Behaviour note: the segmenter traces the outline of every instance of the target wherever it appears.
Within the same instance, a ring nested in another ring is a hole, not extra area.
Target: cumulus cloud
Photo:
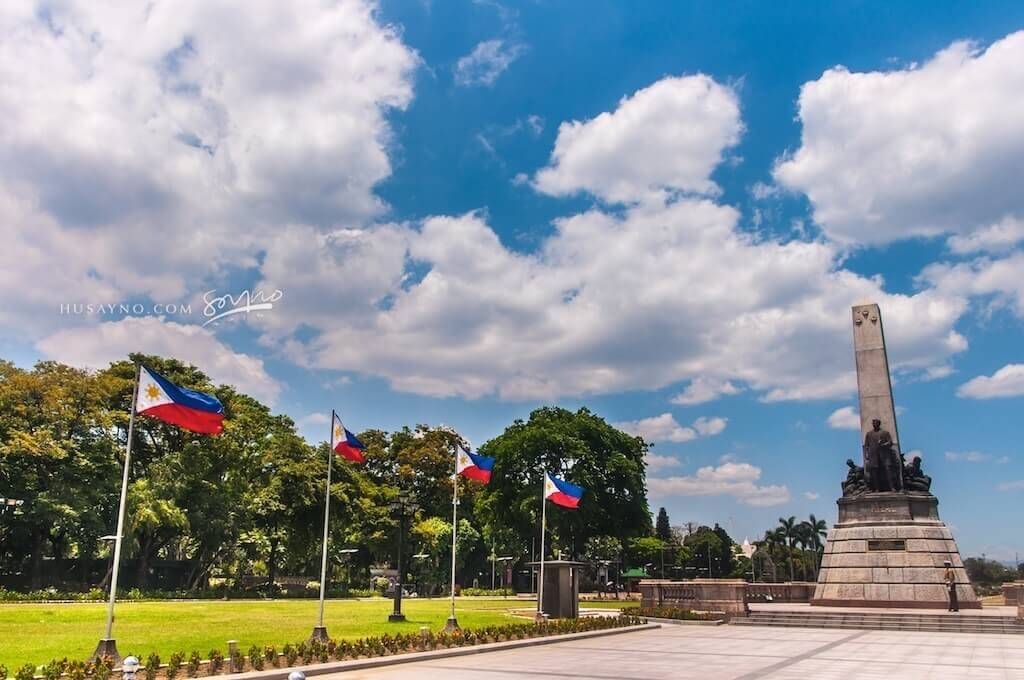
[[[827,419],[827,424],[834,429],[860,430],[861,426],[859,414],[853,406],[845,406],[834,411]]]
[[[671,403],[681,405],[695,405],[715,400],[724,395],[736,395],[742,390],[727,380],[699,376],[693,379],[687,387],[679,394],[671,398]]]
[[[130,318],[59,331],[39,341],[36,346],[44,356],[75,366],[96,369],[104,368],[114,361],[126,359],[131,351],[173,357],[196,366],[216,382],[233,385],[240,391],[270,403],[275,402],[281,390],[281,385],[267,373],[262,360],[245,354],[235,352],[221,342],[207,329],[194,325],[186,325],[168,321],[155,317]]]
[[[60,302],[120,302],[130,297],[177,297],[200,291],[234,269],[256,267],[268,237],[282,224],[361,224],[375,218],[385,207],[372,188],[392,171],[387,149],[393,144],[386,111],[407,106],[412,96],[412,75],[419,57],[402,43],[396,30],[376,22],[376,5],[361,0],[240,3],[158,0],[125,8],[86,2],[56,3],[39,12],[31,3],[6,3],[0,11],[0,77],[5,93],[0,105],[0,224],[5,242],[16,241],[0,255],[3,282],[48,282],[28,295],[46,299],[54,310]],[[40,312],[33,300],[2,318],[30,332],[46,331],[67,321]],[[167,241],[172,233],[174,247],[153,247]]]
[[[652,497],[685,496],[732,496],[737,502],[748,505],[765,507],[786,504],[792,499],[787,485],[758,485],[762,472],[761,468],[748,463],[726,462],[716,467],[712,466],[701,467],[694,476],[674,476],[663,478],[648,478],[648,489]]]
[[[699,437],[705,437],[716,436],[725,430],[728,419],[720,417],[700,417],[689,427],[681,426],[672,414],[667,412],[660,415],[639,420],[614,423],[614,426],[628,433],[643,437],[647,442],[665,441],[679,443],[691,441]]]
[[[470,53],[460,58],[457,62],[454,69],[455,82],[459,85],[464,86],[480,85],[489,86],[493,85],[497,79],[526,49],[524,45],[514,43],[510,44],[500,38],[479,42]]]
[[[645,460],[648,473],[656,472],[662,470],[681,466],[684,463],[674,456],[664,456],[655,454],[648,452],[645,456]]]
[[[980,252],[997,252],[1010,250],[1024,239],[1024,220],[1012,217],[1006,217],[1000,222],[963,236],[958,235],[950,236],[946,244],[953,253],[961,255]]]
[[[1024,479],[1020,480],[1017,480],[1001,483],[997,486],[998,490],[1007,492],[1018,491],[1024,491]]]
[[[816,492],[811,491],[807,491],[803,494],[806,499],[811,500],[816,500],[820,498],[820,494]]]
[[[615,111],[603,113],[588,121],[574,121],[561,124],[549,165],[536,174],[534,184],[539,191],[553,195],[567,195],[586,190],[610,202],[631,202],[679,191],[714,195],[719,189],[709,176],[713,168],[721,162],[724,150],[737,144],[743,129],[736,92],[704,75],[665,78],[622,99]]]
[[[949,233],[980,236],[953,241],[950,247],[967,249],[1008,238],[990,231],[993,225],[1024,218],[1024,196],[1011,178],[1024,176],[1024,63],[1024,32],[1016,32],[982,49],[968,42],[954,43],[923,64],[892,71],[856,73],[839,66],[825,72],[819,79],[803,84],[799,98],[799,118],[803,127],[800,148],[777,162],[774,179],[785,187],[806,193],[813,207],[814,219],[831,239],[845,243],[879,244],[910,237]]]
[[[1017,251],[1000,258],[982,257],[968,262],[952,263],[937,263],[927,266],[919,275],[918,280],[944,295],[982,298],[990,300],[993,307],[1007,307],[1020,318],[1024,318],[1024,278],[1019,273],[1024,270],[1024,252]]]
[[[975,399],[986,399],[1012,397],[1024,395],[1024,364],[1007,364],[990,376],[977,376],[958,388],[957,395],[961,397]]]

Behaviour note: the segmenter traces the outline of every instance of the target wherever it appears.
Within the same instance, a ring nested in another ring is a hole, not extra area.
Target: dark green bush
[[[197,651],[193,651],[190,655],[187,666],[187,673],[189,677],[194,678],[198,676],[199,671],[202,659],[200,653]]]
[[[33,664],[24,664],[16,673],[15,680],[33,680],[36,668]]]

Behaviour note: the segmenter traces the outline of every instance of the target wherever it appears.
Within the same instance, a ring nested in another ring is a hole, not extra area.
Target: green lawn
[[[252,644],[281,646],[288,642],[297,642],[308,637],[316,620],[318,603],[314,600],[261,601],[127,602],[117,604],[114,634],[121,653],[144,656],[155,650],[165,662],[173,651],[199,651],[205,659],[210,650],[216,648],[226,653],[228,639],[236,639],[244,653]],[[106,604],[0,604],[0,664],[6,665],[11,676],[15,669],[26,663],[43,664],[54,658],[87,658],[104,631]],[[403,611],[409,619],[405,624],[389,624],[386,617],[392,610],[391,600],[335,600],[326,602],[325,621],[332,638],[353,638],[390,632],[413,632],[425,625],[435,630],[442,629],[450,608],[448,600],[403,600]],[[529,609],[534,602],[522,599],[465,598],[457,600],[457,616],[462,627],[477,627],[513,621],[510,610]],[[582,604],[588,606],[613,607],[614,600]]]

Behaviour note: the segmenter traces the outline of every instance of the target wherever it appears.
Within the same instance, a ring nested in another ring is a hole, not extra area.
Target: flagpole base
[[[122,658],[118,651],[115,639],[101,639],[98,644],[92,656],[93,659],[100,660],[104,657],[109,657],[113,662],[114,668],[120,665]]]
[[[540,623],[544,622],[549,620],[549,615],[545,613],[541,612],[537,612],[535,615],[535,622]]]
[[[329,640],[329,636],[327,630],[325,626],[315,626],[312,633],[310,637],[310,641],[326,642]]]
[[[397,623],[406,622],[406,616],[401,613],[393,613],[389,615],[388,620],[391,623]]]
[[[457,620],[457,617],[453,615],[447,618],[444,630],[446,633],[450,634],[454,632],[461,632],[461,629]]]

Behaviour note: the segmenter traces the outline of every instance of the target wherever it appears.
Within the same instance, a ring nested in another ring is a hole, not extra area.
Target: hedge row
[[[561,619],[536,623],[515,623],[446,633],[440,632],[386,634],[353,640],[303,641],[296,644],[286,644],[279,650],[273,646],[261,647],[251,646],[247,655],[238,650],[233,658],[228,658],[218,649],[209,650],[205,661],[197,650],[186,656],[183,651],[172,654],[165,665],[155,652],[148,655],[138,674],[146,680],[192,678],[249,670],[263,670],[269,666],[276,668],[390,655],[579,632],[608,629],[646,623],[642,617],[628,615],[616,617],[590,617],[575,619]],[[35,666],[27,664],[17,671],[14,680],[109,680],[113,665],[109,658],[94,662],[70,661],[66,658],[54,660],[42,667],[40,676],[35,675]],[[0,665],[0,680],[7,680],[7,669]]]
[[[655,618],[659,618],[683,620],[716,620],[722,618],[721,614],[716,614],[708,612],[697,612],[687,609],[675,607],[662,606],[660,607],[641,607],[636,610],[637,616]]]

